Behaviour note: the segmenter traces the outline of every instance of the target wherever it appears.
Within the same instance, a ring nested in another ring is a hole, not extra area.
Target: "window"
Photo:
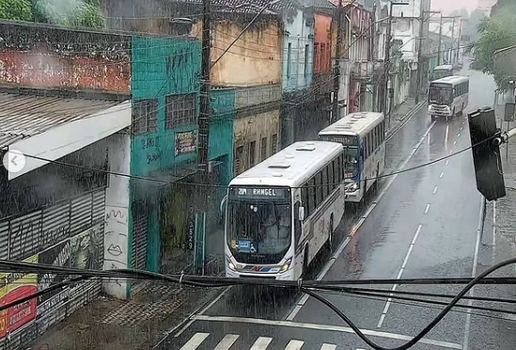
[[[286,75],[287,73],[287,78],[291,77],[290,76],[291,70],[291,58],[292,44],[290,43],[288,43],[287,56],[287,70]]]
[[[166,96],[165,125],[165,129],[171,129],[178,126],[191,125],[196,124],[197,120],[197,98],[196,94],[181,95],[172,95]]]
[[[267,157],[267,137],[263,137],[261,140],[261,161],[264,161]]]
[[[249,164],[248,162],[249,168],[255,165],[256,157],[255,158],[256,146],[256,141],[251,141],[248,148],[248,158]]]
[[[305,207],[305,218],[309,216],[310,215],[310,211],[309,202],[310,204],[309,195],[309,190],[308,185],[309,184],[305,185],[301,188],[301,195],[304,207]]]
[[[334,169],[335,165],[335,161],[333,161],[328,165],[329,171],[328,181],[330,185],[329,187],[331,190],[335,189],[336,185]]]
[[[236,148],[235,156],[234,169],[234,173],[237,175],[241,173],[242,169],[242,162],[244,147],[242,146],[240,146]]]
[[[133,105],[133,131],[135,135],[140,135],[157,131],[157,123],[158,101],[157,99],[151,99],[147,100],[134,101]]]
[[[341,183],[344,177],[343,170],[343,158],[341,154],[338,158],[338,182]]]
[[[271,140],[271,154],[275,154],[277,151],[277,145],[278,139],[277,134],[273,134]]]
[[[321,54],[319,51],[319,43],[315,43],[314,46],[314,71],[318,72],[320,70],[321,66]]]
[[[301,203],[300,202],[296,202],[294,208],[294,227],[295,243],[293,244],[299,244],[302,231],[301,221],[299,219],[299,208],[301,207]]]
[[[321,171],[316,175],[315,180],[316,178],[316,185],[315,189],[316,194],[315,201],[315,206],[317,206],[322,202],[323,196],[323,191],[322,184],[323,186],[322,177],[322,173]]]
[[[329,190],[328,171],[328,166],[327,166],[323,169],[322,170],[322,175],[323,193],[323,201],[328,195]]]
[[[316,204],[316,181],[314,176],[309,182],[309,187],[308,191],[309,199],[309,212],[311,213],[315,210]]]
[[[309,51],[310,47],[307,43],[307,45],[305,45],[304,65],[304,75],[307,76],[309,72]]]

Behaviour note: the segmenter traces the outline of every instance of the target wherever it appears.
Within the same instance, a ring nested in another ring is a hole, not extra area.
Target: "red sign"
[[[1,312],[0,313],[0,338],[5,336],[7,332],[12,332],[35,318],[37,310],[37,300],[34,298],[22,304],[10,308]],[[35,294],[38,290],[36,285],[23,285],[11,291],[0,299],[0,307],[30,295]]]

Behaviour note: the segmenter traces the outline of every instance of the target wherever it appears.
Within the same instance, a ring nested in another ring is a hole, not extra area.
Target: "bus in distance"
[[[463,112],[468,105],[469,85],[469,78],[466,76],[452,76],[436,80],[430,83],[428,97],[428,112],[433,120],[436,117],[444,117],[447,119]]]
[[[316,142],[296,142],[236,177],[230,182],[227,195],[223,202],[225,213],[225,271],[227,277],[255,277],[272,278],[280,280],[296,280],[301,277],[310,263],[325,244],[331,250],[333,243],[333,232],[340,222],[344,213],[344,191],[343,146],[339,143],[314,141]]]
[[[363,199],[370,188],[377,183],[377,177],[383,173],[385,161],[385,119],[383,113],[369,112],[359,112],[350,114],[319,132],[319,139],[325,141],[340,142],[344,146],[345,164],[345,180],[346,200],[350,202],[360,203]]]
[[[432,73],[432,81],[436,80],[450,76],[453,76],[453,66],[451,65],[443,65],[435,67]]]

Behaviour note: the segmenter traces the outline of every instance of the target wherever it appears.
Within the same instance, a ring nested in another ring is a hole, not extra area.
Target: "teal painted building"
[[[190,186],[185,186],[184,182],[191,182],[196,169],[200,79],[201,47],[200,42],[188,39],[152,36],[133,36],[132,41],[132,99],[133,121],[131,140],[131,174],[158,180],[154,181],[131,179],[131,196],[130,200],[131,212],[129,223],[129,263],[131,267],[159,271],[163,266],[163,259],[167,258],[174,263],[181,263],[184,258],[180,252],[187,250],[185,234],[188,214],[188,202]]]

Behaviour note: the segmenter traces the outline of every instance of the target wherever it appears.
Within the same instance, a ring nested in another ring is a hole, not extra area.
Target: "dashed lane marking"
[[[426,206],[424,213],[424,214],[428,214],[430,207],[431,206],[429,202]]]
[[[444,171],[443,173],[442,171],[439,177],[441,179],[442,179],[444,175]]]
[[[433,194],[436,194],[438,190],[438,186],[435,186],[433,192]]]

